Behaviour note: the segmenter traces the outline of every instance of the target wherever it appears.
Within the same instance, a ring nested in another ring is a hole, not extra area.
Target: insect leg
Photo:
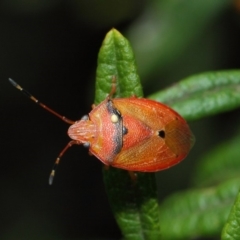
[[[133,184],[136,184],[137,180],[137,174],[136,173],[132,171],[128,171],[128,173],[131,179]]]
[[[57,158],[53,166],[52,170],[50,174],[49,181],[49,185],[52,185],[54,176],[55,176],[55,172],[57,167],[59,163],[61,158],[63,155],[68,149],[69,148],[73,145],[75,144],[80,145],[81,143],[81,142],[74,140],[73,140],[69,142],[61,152]]]

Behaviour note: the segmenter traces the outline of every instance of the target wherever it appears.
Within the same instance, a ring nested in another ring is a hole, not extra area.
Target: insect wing
[[[185,158],[193,145],[194,141],[194,137],[185,120],[180,115],[170,108],[165,105],[152,100],[137,98],[132,98],[126,99],[114,99],[113,102],[115,107],[120,111],[123,118],[123,126],[127,129],[127,133],[123,137],[123,146],[121,152],[116,157],[111,165],[115,167],[126,169],[132,171],[149,171],[147,172],[157,171],[168,168],[176,164]]]

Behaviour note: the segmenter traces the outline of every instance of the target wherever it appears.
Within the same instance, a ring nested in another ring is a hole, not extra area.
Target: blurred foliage
[[[9,76],[17,80],[24,79],[34,91],[39,91],[38,95],[61,111],[77,118],[81,114],[87,113],[93,100],[93,78],[96,67],[96,56],[104,35],[113,27],[121,30],[131,43],[133,50],[125,42],[131,58],[127,64],[131,65],[138,89],[135,95],[142,96],[139,80],[141,78],[145,95],[170,105],[189,120],[196,120],[190,123],[197,140],[194,148],[186,160],[174,168],[158,173],[159,206],[156,200],[155,184],[151,177],[140,183],[146,188],[135,191],[143,194],[138,202],[130,205],[126,202],[129,212],[122,212],[119,216],[123,221],[130,218],[132,225],[126,221],[129,228],[125,228],[124,223],[120,226],[124,236],[147,229],[149,235],[158,228],[159,221],[162,239],[219,239],[222,230],[222,239],[239,239],[239,195],[239,165],[240,153],[239,124],[240,118],[239,107],[240,1],[216,0],[177,1],[173,0],[131,1],[109,1],[53,0],[49,1],[3,0],[0,4],[0,24],[1,36],[0,41],[1,83],[0,94],[3,125],[1,131],[3,142],[1,154],[1,179],[3,231],[0,235],[2,240],[31,238],[58,239],[120,239],[120,234],[111,216],[101,183],[102,180],[94,161],[85,161],[86,155],[75,154],[81,163],[76,167],[75,162],[66,164],[65,169],[51,189],[44,185],[52,163],[50,159],[55,157],[63,143],[58,133],[61,126],[50,121],[51,125],[46,125],[38,110],[29,110],[29,106],[11,89],[5,81]],[[112,59],[117,60],[119,56],[108,54],[111,72],[101,74],[108,79],[101,93],[96,89],[96,103],[100,102],[109,92],[111,81],[110,75],[116,71],[124,76],[128,73],[118,69],[111,69]],[[126,178],[119,182],[107,179],[117,176],[118,172],[106,172],[103,180],[112,187],[109,192],[116,190],[112,184],[126,184]],[[123,77],[118,92],[118,96],[128,96],[133,90],[134,85],[127,85]],[[132,196],[130,185],[127,196]],[[145,190],[150,186],[151,191],[146,194]],[[144,193],[148,199],[144,203]],[[57,182],[61,180],[61,188]],[[133,57],[133,52],[136,58],[136,63]]]
[[[225,9],[231,5],[231,1],[226,0],[220,1],[216,0],[210,1],[205,0],[201,1],[183,1],[165,0],[159,1],[157,0],[152,2],[138,21],[134,23],[132,27],[129,31],[129,41],[133,44],[139,68],[140,75],[144,78],[156,69],[159,71],[163,71],[170,68],[173,61],[184,53],[189,45],[198,39],[204,37],[204,33],[209,24],[213,22],[216,17]],[[146,38],[141,37],[143,34],[147,36]]]
[[[240,166],[239,158],[240,134],[239,127],[236,131],[236,135],[232,138],[224,141],[207,153],[201,158],[199,160],[198,164],[197,164],[195,173],[192,179],[192,184],[196,186],[209,186],[216,185],[226,180],[237,177],[239,176]]]
[[[235,178],[224,182],[218,185],[206,188],[197,189],[191,189],[176,193],[166,199],[160,206],[161,232],[164,239],[191,239],[195,237],[206,236],[219,236],[230,211],[232,205],[238,193],[240,184],[240,178]]]
[[[228,220],[222,232],[222,235],[221,239],[226,240],[232,240],[232,239],[236,240],[240,238],[240,200],[240,193],[238,193],[238,195],[234,204],[229,215]]]

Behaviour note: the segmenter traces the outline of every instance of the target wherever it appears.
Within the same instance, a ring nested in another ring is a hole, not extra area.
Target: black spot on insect
[[[128,129],[124,126],[123,127],[123,135],[126,135],[128,133]]]
[[[164,130],[160,130],[159,132],[158,130],[158,136],[162,138],[165,138],[165,131]]]

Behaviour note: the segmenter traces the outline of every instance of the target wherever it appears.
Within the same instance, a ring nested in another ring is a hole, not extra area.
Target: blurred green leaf
[[[222,233],[221,239],[224,240],[236,240],[240,239],[240,193],[238,193],[238,195],[234,204],[229,215],[227,222],[224,227]]]
[[[191,76],[185,79],[166,89],[151,95],[148,97],[151,99],[168,104],[169,105],[183,116],[186,120],[196,120],[204,117],[231,110],[236,108],[240,106],[240,70],[230,70],[228,71],[223,71],[209,72]]]
[[[125,239],[137,240],[142,239],[160,239],[160,234],[159,213],[155,179],[155,175],[150,173],[138,173],[137,176],[136,182],[130,178],[130,176],[127,171],[111,168],[103,171],[104,180],[110,203],[115,217]],[[142,90],[136,68],[133,52],[129,43],[117,30],[113,29],[106,35],[99,53],[98,60],[95,103],[97,104],[104,100],[110,92],[112,83],[112,77],[116,75],[117,83],[117,97],[142,96]]]
[[[204,29],[213,22],[216,17],[219,16],[222,11],[230,6],[233,2],[226,0],[221,1],[215,0],[210,1],[208,0],[198,0],[192,1],[184,0],[180,1],[170,0],[155,0],[149,8],[145,10],[144,15],[140,17],[138,21],[134,23],[129,30],[128,37],[131,43],[133,44],[141,77],[144,78],[155,71],[164,71],[166,68],[171,67],[171,63],[179,56],[183,53],[186,48],[195,40],[201,37],[204,33]]]
[[[175,194],[166,199],[160,206],[161,232],[164,239],[187,239],[202,236],[215,236],[219,235],[229,213],[240,186],[240,178],[236,178],[225,182],[215,187],[199,189],[197,190],[189,190]]]
[[[240,153],[239,149],[240,143],[240,135],[238,130],[236,137],[223,143],[219,145],[200,159],[199,158],[199,163],[196,167],[196,171],[193,176],[193,184],[199,186],[203,186],[212,185],[231,178],[236,177],[240,175]]]

